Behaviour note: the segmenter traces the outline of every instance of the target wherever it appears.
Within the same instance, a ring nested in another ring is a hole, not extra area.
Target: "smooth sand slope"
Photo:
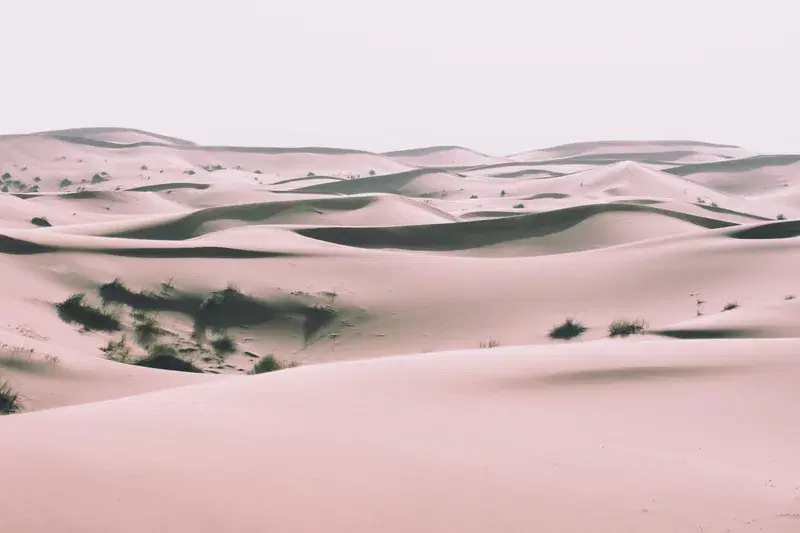
[[[0,532],[254,531],[550,531],[577,532],[797,531],[800,526],[800,434],[792,418],[800,397],[800,222],[798,157],[752,153],[743,148],[691,141],[577,143],[500,158],[458,147],[430,147],[383,154],[344,149],[206,147],[175,137],[124,128],[89,128],[0,137],[0,411],[15,411],[0,418],[0,472],[9,489],[0,500]],[[570,316],[586,328],[570,341],[552,330]],[[617,320],[637,334],[609,339],[609,324]]]

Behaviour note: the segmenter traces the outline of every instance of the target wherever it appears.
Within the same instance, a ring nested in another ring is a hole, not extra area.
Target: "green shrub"
[[[585,325],[571,318],[567,318],[562,324],[555,326],[549,331],[548,336],[552,339],[568,340],[579,336],[586,332],[588,329]]]
[[[0,382],[0,415],[5,415],[19,412],[22,408],[21,402],[18,393],[12,389],[7,382]]]
[[[248,373],[252,375],[260,374],[299,366],[299,364],[295,362],[284,362],[277,359],[272,354],[268,354],[259,359]]]
[[[181,359],[176,348],[167,344],[160,343],[152,345],[149,349],[147,356],[133,363],[138,366],[168,370],[196,373],[202,373],[203,371],[192,363]]]
[[[34,225],[41,227],[48,227],[52,226],[52,225],[46,217],[35,217],[31,219],[31,223]]]
[[[111,331],[121,331],[122,325],[116,316],[109,312],[92,306],[84,302],[85,294],[81,293],[70,296],[64,301],[55,305],[60,318],[65,322],[70,323],[80,323],[86,330]]]
[[[641,319],[632,320],[623,319],[619,319],[613,321],[608,327],[608,333],[609,337],[624,337],[636,334],[642,334],[645,332],[647,325],[645,321]]]

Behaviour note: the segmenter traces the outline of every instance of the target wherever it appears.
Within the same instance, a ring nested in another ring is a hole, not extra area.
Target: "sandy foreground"
[[[458,147],[434,147],[379,154],[354,150],[211,147],[136,130],[97,128],[0,137],[0,380],[18,393],[19,411],[0,418],[0,467],[5,487],[0,503],[0,531],[35,532],[247,531],[615,532],[800,531],[800,428],[794,419],[800,404],[800,222],[800,156],[755,154],[743,148],[685,141],[579,143],[497,158]],[[196,373],[139,366],[155,344],[168,345]],[[107,327],[58,310],[55,304],[82,292],[84,304],[113,322]],[[577,340],[552,340],[547,332],[570,316],[589,327]],[[614,319],[643,320],[646,334],[610,339],[606,326]],[[249,376],[262,355],[300,366]],[[145,319],[156,327],[155,341],[140,337]],[[215,348],[226,333],[235,345],[228,355]]]

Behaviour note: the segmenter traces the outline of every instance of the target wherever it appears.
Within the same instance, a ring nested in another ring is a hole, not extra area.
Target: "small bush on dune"
[[[166,332],[158,324],[154,317],[146,313],[134,313],[134,333],[137,343],[144,347],[150,346],[156,342],[160,336]]]
[[[41,227],[48,227],[52,226],[52,225],[46,217],[35,217],[31,219],[31,223],[34,225]]]
[[[88,330],[109,331],[121,331],[122,325],[118,318],[111,313],[106,311],[92,306],[84,302],[85,294],[80,293],[72,296],[56,305],[59,316],[62,320],[68,323],[79,323]]]
[[[316,333],[330,323],[337,314],[337,312],[333,307],[326,305],[316,305],[307,309],[305,313],[305,320],[303,324],[303,331],[306,342]]]
[[[248,373],[253,375],[276,371],[288,368],[298,367],[300,363],[292,362],[286,362],[278,360],[272,354],[268,354],[259,359]]]
[[[495,348],[500,346],[500,342],[490,338],[488,341],[482,341],[479,343],[479,347],[482,348]]]
[[[176,348],[167,344],[159,343],[151,346],[146,357],[133,363],[138,366],[168,370],[196,373],[202,373],[203,371],[192,363],[180,358],[179,354]]]
[[[189,169],[190,170],[185,170],[183,173],[187,175],[194,175],[197,173],[193,170]]]
[[[739,303],[734,301],[735,302],[730,302],[726,304],[725,305],[722,310],[727,311],[735,309],[739,307]]]
[[[130,355],[130,349],[127,344],[126,338],[124,335],[117,341],[109,340],[106,346],[102,350],[108,359],[119,362],[126,363],[129,361]]]
[[[478,199],[478,196],[473,194],[474,195],[471,195],[470,199]]]
[[[519,209],[524,208],[524,204],[520,203],[513,206],[515,209]]]
[[[796,298],[796,296],[794,295],[787,295],[785,298],[785,300],[792,300]]]
[[[778,214],[777,216],[777,220],[786,220],[786,216],[782,214]]]
[[[568,340],[579,336],[586,332],[588,329],[585,325],[571,318],[567,318],[561,325],[555,326],[549,331],[548,336],[552,339]]]
[[[11,388],[7,382],[0,382],[0,415],[5,415],[19,412],[22,408],[19,394]]]
[[[609,337],[624,337],[636,334],[642,334],[645,332],[647,325],[645,321],[641,319],[632,320],[622,319],[612,321],[608,328],[608,333]]]
[[[233,336],[228,333],[224,334],[211,340],[210,343],[216,354],[223,357],[236,352],[237,350],[237,345]]]
[[[130,290],[120,278],[115,278],[113,281],[102,284],[98,290],[100,296],[104,303],[117,300],[122,296],[131,294]]]
[[[66,178],[63,178],[59,184],[60,189],[61,188],[65,188],[70,186],[74,183],[72,181]]]

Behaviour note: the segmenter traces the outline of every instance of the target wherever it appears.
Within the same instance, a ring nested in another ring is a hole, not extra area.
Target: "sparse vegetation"
[[[506,196],[506,192],[505,190],[501,190],[500,195],[502,197]]]
[[[147,165],[142,165],[140,168],[140,170],[145,171],[149,170],[148,169]]]
[[[78,293],[55,305],[56,306],[59,316],[64,322],[71,323],[80,323],[86,330],[111,331],[120,331],[122,328],[122,324],[116,316],[108,311],[91,306],[84,301],[85,297],[85,293]]]
[[[482,341],[479,343],[479,347],[482,348],[495,348],[500,346],[500,345],[499,341],[490,338],[486,341]]]
[[[616,319],[608,327],[608,333],[609,337],[625,337],[636,334],[642,334],[645,332],[647,325],[645,321],[641,319],[632,320],[622,319]]]
[[[104,303],[108,303],[110,301],[119,301],[120,297],[131,293],[130,289],[124,284],[120,278],[115,278],[113,281],[102,284],[99,288],[99,294]]]
[[[41,227],[48,227],[52,226],[52,225],[46,217],[35,217],[31,219],[31,223],[34,225]]]
[[[167,332],[159,326],[155,317],[146,313],[134,313],[134,335],[137,343],[144,347],[152,346],[158,339],[162,335]]]
[[[92,185],[93,184],[97,184],[108,180],[101,174],[94,174],[91,180]]]
[[[102,350],[106,355],[107,358],[111,360],[123,363],[128,363],[130,360],[130,348],[127,343],[125,335],[123,335],[118,341],[109,340],[106,346]]]
[[[735,301],[731,302],[726,303],[722,310],[727,311],[735,309],[739,307],[739,303]]]
[[[792,300],[796,298],[796,295],[790,294],[792,295],[789,295],[785,296],[785,300]]]
[[[474,195],[471,195],[470,199],[478,199],[478,196],[473,194]]]
[[[778,214],[776,218],[778,219],[776,220],[786,220],[786,216],[783,214]]]
[[[516,209],[519,209],[524,208],[524,204],[520,203],[519,203],[512,206]]]
[[[6,415],[18,412],[22,409],[22,407],[19,395],[6,381],[0,381],[0,415]]]
[[[315,175],[315,173],[313,172],[308,172],[307,177],[314,177]]]
[[[192,363],[181,358],[177,349],[173,346],[163,343],[159,343],[151,346],[148,351],[148,355],[142,359],[138,360],[134,364],[138,366],[168,370],[198,373],[202,373],[202,370]]]
[[[298,362],[286,362],[278,360],[271,354],[267,354],[259,359],[248,373],[254,375],[300,366]]]
[[[585,325],[571,318],[567,318],[562,324],[555,326],[549,331],[548,336],[552,339],[569,340],[579,336],[586,332],[588,329]]]
[[[65,188],[70,186],[74,183],[72,181],[67,178],[65,178],[60,181],[59,186],[61,188]]]
[[[257,169],[253,171],[255,172],[253,173],[258,174],[262,174],[262,171],[259,169]]]
[[[10,173],[6,172],[2,175],[2,180],[10,180],[12,176],[11,175]]]
[[[190,169],[189,170],[185,170],[183,173],[187,175],[194,175],[197,173],[194,170]]]
[[[218,356],[224,357],[237,351],[237,345],[234,337],[230,333],[225,333],[209,341],[213,349]]]
[[[370,175],[368,176],[375,176],[376,174],[377,173],[373,170],[370,170],[368,174]]]

